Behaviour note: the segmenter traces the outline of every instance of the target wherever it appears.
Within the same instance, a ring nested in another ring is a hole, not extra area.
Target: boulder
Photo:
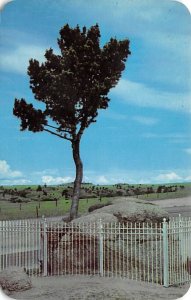
[[[54,241],[54,247],[50,247],[48,253],[48,270],[49,274],[86,274],[99,273],[99,248],[100,242],[99,238],[100,226],[100,218],[106,231],[103,237],[104,268],[110,272],[118,272],[120,269],[120,263],[123,262],[124,268],[129,272],[133,272],[137,270],[138,266],[142,266],[146,268],[148,262],[146,258],[142,259],[141,256],[142,247],[147,249],[146,253],[148,254],[150,250],[154,252],[153,247],[153,236],[149,234],[149,229],[152,230],[149,224],[147,230],[148,234],[143,236],[141,234],[133,235],[134,229],[130,223],[140,223],[140,233],[142,232],[143,222],[161,223],[164,217],[168,220],[168,213],[156,205],[140,199],[123,197],[123,198],[113,198],[113,204],[98,209],[89,214],[80,217],[67,224],[67,230],[62,231],[54,236],[60,237],[55,243],[53,230],[51,230],[51,237],[50,241]],[[131,233],[123,242],[122,237],[126,231],[122,228],[120,223],[124,223],[131,227]],[[159,275],[160,269],[158,265],[156,267],[156,282]],[[158,237],[154,235],[154,243]],[[137,258],[137,249],[139,249],[139,253]],[[124,250],[127,255],[124,255]],[[50,242],[47,244],[50,246]],[[113,265],[116,260],[117,262]]]
[[[103,223],[113,223],[118,222],[117,216],[116,218],[112,213],[107,213],[109,212],[102,211],[103,208],[100,209],[96,209],[96,212],[93,212],[87,215],[85,215],[73,220],[72,222],[73,224],[86,223],[96,223],[96,225],[100,222],[100,218]]]
[[[94,271],[97,272],[99,264],[99,257],[98,253],[99,249],[99,241],[97,237],[82,233],[78,232],[69,232],[65,235],[64,235],[58,245],[57,249],[49,253],[48,258],[48,274],[55,275],[78,274],[90,274]]]
[[[22,291],[30,289],[32,286],[31,280],[26,273],[25,274],[24,268],[12,267],[9,268],[4,270],[0,272],[0,285],[3,290],[8,290],[6,291],[10,292]]]
[[[112,215],[116,217],[118,222],[123,223],[131,222],[138,223],[148,222],[157,223],[161,223],[163,220],[163,218],[169,219],[169,216],[167,212],[158,206],[148,202],[142,200],[131,198],[132,199],[127,198],[123,197],[125,198],[119,200],[119,203],[116,199],[114,203],[114,204],[98,209],[96,211],[97,217],[100,213],[102,214],[105,213]],[[92,214],[90,214],[90,219]]]

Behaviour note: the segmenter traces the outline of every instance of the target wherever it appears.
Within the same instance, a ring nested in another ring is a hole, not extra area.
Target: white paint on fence
[[[79,274],[90,275],[99,275],[107,277],[126,277],[130,279],[139,280],[156,283],[167,287],[174,284],[182,284],[191,280],[191,218],[174,218],[167,222],[165,219],[161,224],[143,223],[128,223],[124,224],[116,223],[102,223],[101,220],[96,223],[79,223],[81,224],[48,221],[44,218],[41,220],[29,221],[25,220],[19,221],[0,221],[0,270],[4,269],[11,266],[21,266],[25,267],[30,276],[75,275]]]
[[[32,221],[23,220],[19,221],[0,221],[0,270],[12,266],[22,266],[28,269],[38,265],[38,259],[40,255],[40,223],[36,221]]]

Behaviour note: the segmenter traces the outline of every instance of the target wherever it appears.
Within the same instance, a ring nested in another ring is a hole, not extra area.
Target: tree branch
[[[88,116],[86,116],[82,122],[79,130],[77,134],[77,138],[80,138],[84,131],[87,126],[87,123],[89,127],[89,123],[91,123],[94,118],[94,117],[95,116],[91,117],[90,122],[88,120]]]
[[[84,124],[82,125],[81,126],[76,136],[78,137],[76,138],[80,138],[83,133],[84,129],[85,129],[85,125]]]
[[[73,133],[69,130],[65,129],[60,129],[57,127],[47,124],[45,125],[43,125],[51,128],[58,130],[56,131],[65,132],[70,134]]]
[[[64,139],[71,141],[73,140],[67,137],[68,136],[63,136],[52,131],[44,128],[43,130],[47,132],[57,136]]]
[[[43,126],[45,126],[56,129],[57,131],[58,129],[58,128],[54,126],[47,124],[45,125]]]

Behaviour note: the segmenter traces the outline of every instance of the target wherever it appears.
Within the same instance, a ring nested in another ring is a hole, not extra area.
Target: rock
[[[51,232],[52,237],[48,241],[48,245],[49,249],[48,254],[48,274],[64,274],[71,273],[76,274],[85,272],[90,273],[93,271],[98,272],[99,261],[99,257],[98,253],[99,249],[99,229],[100,217],[102,221],[108,224],[117,222],[117,218],[111,214],[105,213],[93,213],[88,215],[77,218],[67,225],[67,230],[62,231],[62,235],[58,241],[54,242],[55,247],[51,247],[50,241],[54,241],[54,233],[52,229]],[[109,234],[104,238],[109,239]],[[55,236],[58,236],[57,232]],[[91,223],[91,226],[88,225]]]
[[[22,291],[30,289],[32,286],[31,280],[30,279],[24,271],[24,268],[12,267],[9,268],[4,270],[0,272],[0,285],[3,290],[7,290],[9,292],[18,291]]]
[[[102,223],[102,224],[106,224],[103,226],[110,227],[112,223],[113,224],[119,223],[117,217],[109,213],[101,212],[97,213],[97,209],[96,212],[94,212],[88,215],[82,216],[81,217],[74,220],[72,222],[75,226],[79,227],[81,232],[87,236],[91,237],[95,237],[99,236],[100,228],[100,219]],[[114,235],[108,233],[104,235],[104,239],[113,239],[115,238]],[[91,222],[91,226],[89,226],[90,224]],[[80,226],[77,225],[80,224]]]
[[[167,212],[158,206],[148,202],[140,200],[134,199],[122,198],[117,204],[117,199],[115,203],[115,204],[107,206],[104,207],[96,210],[97,215],[105,213],[110,214],[116,217],[118,222],[123,223],[132,222],[141,223],[145,222],[160,223],[162,222],[163,218],[166,218],[168,221],[169,216]],[[90,214],[90,218],[91,216],[93,214]]]
[[[123,197],[113,199],[113,204],[98,209],[89,214],[80,217],[67,224],[67,230],[62,231],[60,235],[57,232],[55,236],[60,238],[55,242],[53,229],[51,232],[51,237],[49,242],[48,269],[49,274],[86,274],[99,273],[99,247],[100,243],[99,236],[100,229],[99,225],[101,220],[106,232],[103,237],[104,269],[111,273],[120,270],[121,261],[128,272],[134,272],[140,265],[146,268],[148,262],[140,258],[140,253],[137,258],[137,248],[141,252],[144,243],[148,253],[153,246],[153,236],[148,233],[152,226],[148,224],[147,235],[132,235],[134,229],[130,223],[140,223],[139,225],[135,225],[135,231],[137,226],[146,226],[141,223],[145,222],[160,223],[164,217],[168,220],[168,213],[156,205],[140,199]],[[125,232],[120,223],[124,223],[132,228],[126,240],[121,245],[122,237]],[[50,241],[54,240],[55,247],[50,247]],[[156,277],[159,276],[158,266],[156,266]],[[154,235],[154,242],[158,236]],[[135,251],[132,253],[133,247],[135,247]],[[156,253],[153,249],[151,253]],[[135,243],[139,242],[139,246]],[[117,259],[117,263],[113,264]],[[127,255],[124,255],[124,250]],[[157,224],[156,226],[161,226]]]
[[[48,263],[48,273],[52,275],[73,274],[78,274],[87,273],[91,274],[94,269],[96,273],[99,265],[99,257],[98,253],[99,249],[99,241],[96,236],[92,236],[78,232],[71,232],[64,235],[62,239],[59,243],[58,248],[51,252],[49,252]]]
[[[91,212],[93,213],[83,216],[82,216],[78,218],[73,220],[72,223],[76,224],[83,223],[96,223],[97,226],[100,221],[100,220],[105,223],[113,223],[118,222],[117,216],[116,218],[113,214],[106,212],[102,211],[102,208],[95,211],[97,212]],[[97,211],[99,210],[99,212]]]

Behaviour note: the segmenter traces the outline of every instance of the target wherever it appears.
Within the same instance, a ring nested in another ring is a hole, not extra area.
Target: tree
[[[28,130],[34,132],[39,132],[44,131],[71,142],[73,157],[76,169],[76,175],[74,183],[72,202],[70,213],[71,220],[77,216],[80,190],[83,176],[83,165],[80,156],[80,141],[85,129],[92,123],[96,121],[99,109],[106,109],[110,100],[107,96],[108,92],[117,84],[125,67],[125,63],[127,58],[130,53],[129,48],[129,40],[118,41],[116,38],[112,38],[101,49],[100,44],[100,32],[98,24],[87,30],[85,26],[81,31],[78,25],[71,29],[67,23],[60,31],[60,36],[58,43],[61,53],[58,55],[54,54],[51,48],[45,51],[46,62],[40,64],[36,59],[29,60],[28,74],[30,78],[30,87],[34,93],[35,99],[44,103],[45,107],[44,112],[40,109],[34,109],[33,104],[29,104],[23,99],[15,99],[13,114],[21,119],[21,130]]]
[[[36,190],[37,191],[42,191],[42,188],[39,184]]]

